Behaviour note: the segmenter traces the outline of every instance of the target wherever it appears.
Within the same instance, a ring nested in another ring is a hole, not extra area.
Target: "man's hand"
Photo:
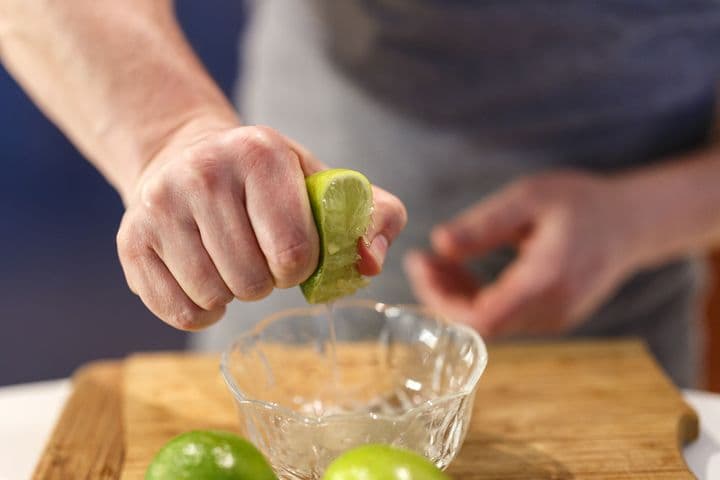
[[[129,286],[157,316],[176,328],[192,330],[204,327],[218,320],[232,299],[255,300],[265,297],[275,288],[293,287],[304,281],[316,268],[319,252],[318,237],[308,200],[304,177],[324,167],[305,149],[271,129],[262,127],[213,128],[199,132],[180,132],[154,157],[127,198],[128,207],[118,234],[118,251]],[[406,215],[402,202],[376,187],[373,229],[359,246],[361,274],[372,275],[379,273],[389,245],[405,224]]]
[[[415,292],[422,302],[452,318],[473,325],[484,335],[497,336],[521,333],[556,333],[569,329],[592,313],[636,266],[629,236],[632,229],[626,228],[624,194],[617,181],[607,178],[577,173],[563,172],[533,177],[516,182],[447,223],[436,228],[432,234],[433,254],[416,252],[407,256],[406,267]],[[481,285],[462,265],[463,261],[481,256],[503,245],[514,245],[518,251],[517,257],[492,285]]]
[[[269,128],[241,126],[235,112],[188,45],[174,15],[172,0],[148,0],[47,2],[38,0],[0,0],[0,55],[4,65],[120,193],[127,207],[118,235],[118,250],[128,283],[154,313],[174,327],[197,330],[219,319],[232,297],[248,300],[263,298],[273,289],[294,286],[307,278],[315,268],[319,252],[317,235],[308,201],[303,175],[325,168],[303,148]],[[372,229],[358,247],[360,273],[374,275],[380,272],[388,246],[405,224],[405,209],[396,197],[376,188]]]

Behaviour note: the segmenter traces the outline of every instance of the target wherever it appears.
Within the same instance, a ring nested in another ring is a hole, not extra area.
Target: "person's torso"
[[[652,158],[697,142],[710,121],[720,59],[720,2],[709,0],[559,0],[312,0],[320,18],[326,52],[346,77],[389,106],[429,123],[465,132],[483,144],[557,152],[557,162],[605,169]]]

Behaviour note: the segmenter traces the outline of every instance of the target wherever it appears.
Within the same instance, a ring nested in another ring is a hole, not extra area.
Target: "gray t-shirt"
[[[482,143],[500,148],[542,150],[556,163],[596,169],[614,168],[654,159],[670,150],[696,144],[705,133],[711,115],[720,61],[720,4],[714,0],[608,0],[602,1],[554,0],[313,0],[321,18],[326,50],[347,78],[386,104],[413,117],[440,127],[452,126]]]
[[[362,294],[390,303],[414,301],[400,265],[406,249],[426,246],[429,229],[516,177],[537,171],[568,166],[605,171],[631,167],[702,144],[711,125],[720,51],[720,3],[713,1],[630,0],[580,1],[494,0],[263,0],[253,3],[253,16],[243,46],[243,74],[237,100],[246,122],[270,125],[310,147],[325,163],[362,170],[371,180],[398,195],[409,209],[409,225],[390,250],[384,273]],[[691,385],[697,369],[696,293],[702,275],[696,262],[682,261],[637,275],[573,335],[637,335],[645,338],[671,376],[680,384]],[[232,335],[275,310],[304,303],[295,289],[275,293],[267,300],[250,304],[233,303],[225,321],[195,339],[197,346],[216,347],[228,344]],[[508,260],[501,253],[479,263],[479,269],[491,275]]]

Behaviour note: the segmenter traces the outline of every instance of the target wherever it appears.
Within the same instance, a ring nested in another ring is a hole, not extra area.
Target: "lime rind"
[[[345,169],[332,169],[317,173],[306,178],[306,182],[309,198],[320,240],[320,252],[317,270],[301,285],[301,289],[308,303],[326,303],[354,293],[370,282],[357,271],[356,265],[359,258],[357,251],[358,240],[365,234],[369,225],[372,211],[372,191],[370,183],[365,176],[358,172]]]
[[[269,463],[258,449],[248,441],[229,432],[212,430],[194,430],[179,435],[173,438],[160,449],[147,469],[145,475],[145,480],[278,480]]]

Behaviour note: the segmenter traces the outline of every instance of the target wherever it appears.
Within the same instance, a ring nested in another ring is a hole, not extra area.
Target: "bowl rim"
[[[377,420],[397,421],[452,400],[473,395],[487,366],[488,360],[488,352],[485,342],[476,330],[466,325],[453,321],[433,310],[418,304],[388,304],[373,300],[352,299],[335,301],[334,306],[361,307],[371,308],[380,313],[392,308],[413,312],[433,319],[454,329],[458,330],[472,338],[478,349],[480,357],[465,385],[456,392],[446,394],[404,410],[400,413],[391,415],[371,412],[358,412],[334,413],[320,416],[306,415],[274,402],[248,397],[238,386],[230,370],[230,357],[237,344],[243,340],[259,334],[268,325],[282,318],[294,315],[320,312],[325,309],[326,305],[311,305],[282,310],[266,317],[249,330],[237,336],[222,353],[220,364],[220,370],[226,384],[237,403],[256,406],[279,413],[284,418],[290,418],[305,424],[319,425],[335,421],[366,417]]]

